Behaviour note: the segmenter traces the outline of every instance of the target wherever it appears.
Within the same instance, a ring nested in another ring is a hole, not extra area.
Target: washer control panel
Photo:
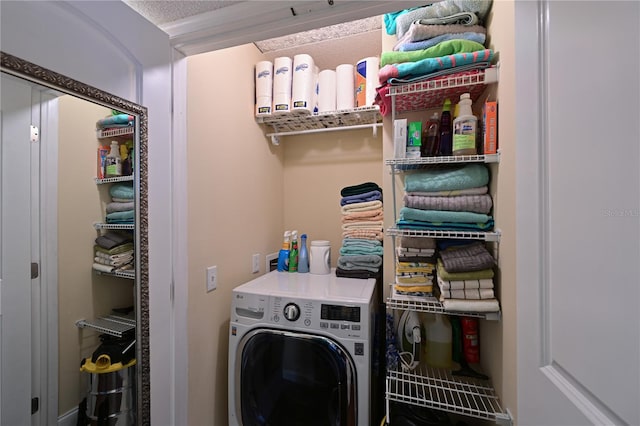
[[[327,303],[320,301],[298,300],[274,296],[271,300],[268,321],[285,326],[293,326],[297,328],[324,331],[340,337],[362,337],[367,331],[366,321],[363,317],[362,308],[356,305],[341,305],[333,303]]]

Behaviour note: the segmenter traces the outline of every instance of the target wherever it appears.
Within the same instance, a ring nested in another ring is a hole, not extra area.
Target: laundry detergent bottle
[[[426,328],[427,347],[426,350],[426,362],[429,366],[437,368],[452,368],[452,328],[447,316],[440,314],[435,314],[435,318],[427,323]]]
[[[279,252],[277,267],[277,271],[283,272],[288,271],[289,267],[290,243],[291,231],[284,231],[284,238],[283,242],[282,247]]]

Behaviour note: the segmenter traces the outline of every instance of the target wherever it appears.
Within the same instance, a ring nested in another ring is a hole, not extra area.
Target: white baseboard
[[[78,408],[74,408],[61,416],[58,419],[57,426],[76,426],[77,422],[78,410]]]

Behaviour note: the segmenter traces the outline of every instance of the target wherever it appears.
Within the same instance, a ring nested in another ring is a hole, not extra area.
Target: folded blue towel
[[[354,246],[365,245],[371,247],[381,246],[383,242],[376,240],[357,238],[344,238],[342,241],[342,245],[343,247],[350,246]]]
[[[409,42],[398,44],[397,49],[399,51],[405,52],[422,50],[430,48],[444,41],[455,40],[459,39],[473,41],[481,44],[484,46],[486,39],[486,34],[471,32],[465,32],[463,33],[455,33],[439,35],[425,40],[413,42]]]
[[[128,211],[121,211],[110,213],[106,215],[106,222],[114,224],[117,223],[133,223],[135,218],[135,210],[130,210]]]
[[[437,231],[437,230],[446,231],[468,231],[487,232],[492,230],[494,225],[494,220],[491,219],[484,223],[444,222],[439,223],[410,220],[398,220],[397,225],[398,229],[432,230]]]
[[[340,255],[348,256],[359,255],[378,255],[382,256],[384,253],[384,248],[381,246],[376,247],[358,246],[348,246],[342,247],[339,251]]]
[[[400,219],[421,221],[428,222],[480,223],[484,223],[490,220],[492,218],[485,214],[462,211],[432,210],[424,210],[407,207],[403,207],[400,211]]]
[[[489,172],[487,166],[483,164],[472,163],[461,167],[447,170],[427,170],[415,173],[405,175],[405,192],[425,192],[466,189],[484,186],[488,184],[489,180]]]
[[[345,196],[341,198],[340,203],[341,206],[348,204],[358,203],[371,201],[382,200],[382,194],[379,190],[374,190],[360,194],[354,195]]]
[[[132,183],[116,183],[111,186],[109,190],[112,198],[125,199],[134,199],[135,195],[134,189]]]

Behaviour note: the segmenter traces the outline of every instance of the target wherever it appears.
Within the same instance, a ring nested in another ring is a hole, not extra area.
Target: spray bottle
[[[306,243],[307,237],[306,233],[301,235],[301,240],[298,259],[298,273],[309,273],[309,256]]]
[[[291,248],[289,252],[289,272],[298,272],[298,247],[297,234],[297,230],[293,230],[291,236]]]
[[[289,267],[289,252],[291,232],[286,230],[284,233],[284,238],[281,250],[279,252],[277,267],[277,271],[283,272],[288,271]]]

